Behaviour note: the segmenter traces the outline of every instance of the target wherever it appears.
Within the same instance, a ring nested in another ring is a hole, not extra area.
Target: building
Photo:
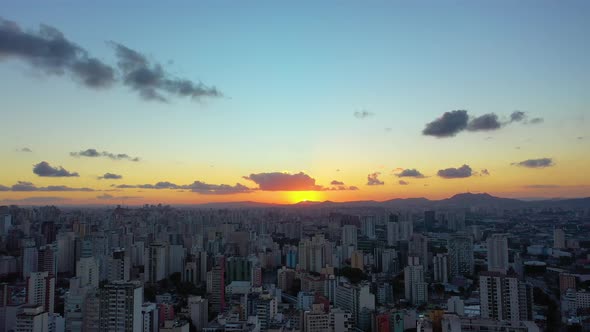
[[[576,276],[571,274],[565,273],[560,273],[559,276],[560,293],[562,294],[566,293],[568,289],[576,289],[576,282],[577,284]]]
[[[100,319],[99,323],[101,331],[122,332],[139,332],[143,330],[142,312],[143,298],[143,288],[140,282],[135,281],[133,282],[115,281],[106,284],[100,291]]]
[[[418,319],[417,332],[432,332],[436,331],[449,332],[479,331],[494,332],[541,332],[541,330],[533,321],[521,321],[517,322],[501,321],[490,319],[481,319],[469,317],[460,317],[454,314],[444,314],[438,323],[431,319],[427,318]]]
[[[448,254],[440,253],[433,257],[433,278],[435,282],[442,283],[448,283]]]
[[[44,307],[40,305],[34,305],[30,304],[22,307],[22,312],[17,315],[16,322],[16,332],[49,332],[49,327],[50,325],[48,312],[44,310]]]
[[[460,297],[456,296],[451,296],[447,301],[447,312],[454,313],[460,316],[464,316],[464,302]]]
[[[23,239],[23,246],[21,258],[22,258],[22,275],[25,280],[29,276],[31,272],[38,272],[38,251],[36,247],[34,239]]]
[[[107,281],[130,281],[130,257],[124,249],[115,249],[112,253],[111,257],[108,260],[107,270],[108,274]]]
[[[481,317],[488,319],[506,320],[516,322],[520,321],[533,320],[533,315],[532,311],[533,305],[533,290],[531,285],[521,281],[515,276],[508,276],[494,272],[483,272],[480,276],[480,303]]]
[[[330,327],[330,314],[325,312],[323,304],[314,304],[311,306],[311,310],[304,311],[303,316],[303,332],[323,332],[327,331]]]
[[[351,259],[351,267],[357,269],[364,270],[364,255],[363,251],[357,250],[356,250],[352,252]]]
[[[159,328],[159,314],[155,303],[144,303],[141,308],[142,320],[142,332],[158,332]]]
[[[207,273],[207,290],[209,302],[210,307],[213,312],[220,313],[225,306],[225,284],[224,280],[225,268],[225,264],[223,263],[212,268],[212,270]]]
[[[50,276],[48,272],[32,272],[28,278],[26,284],[27,304],[29,305],[42,306],[47,313],[53,313],[54,311],[55,276]]]
[[[473,244],[471,236],[461,233],[451,235],[448,241],[449,267],[449,273],[450,277],[465,275],[472,275],[474,271]]]
[[[391,214],[386,224],[387,244],[389,246],[395,246],[400,239],[400,226],[398,221],[399,217],[395,214]]]
[[[332,255],[332,244],[326,240],[323,234],[316,234],[311,239],[309,238],[302,239],[299,244],[298,252],[299,258],[298,260],[299,264],[298,266],[299,270],[315,272],[320,273],[322,268],[327,265],[331,265]]]
[[[419,264],[419,259],[416,257],[409,257],[408,266],[404,270],[405,295],[405,299],[409,302],[414,305],[419,305],[427,302],[428,298],[428,284],[424,280],[424,267]]]
[[[295,277],[295,271],[291,269],[289,269],[284,266],[282,268],[277,271],[277,287],[282,290],[284,291],[288,291],[292,288]]]
[[[225,277],[225,281],[227,284],[233,281],[250,281],[252,277],[251,275],[252,271],[252,262],[246,257],[242,257],[234,256],[226,259]]]
[[[420,260],[419,264],[423,266],[425,270],[428,270],[429,263],[428,256],[428,238],[421,234],[413,234],[410,239],[408,249],[408,255],[411,256],[418,257]]]
[[[334,306],[343,310],[350,312],[355,325],[359,323],[362,309],[375,310],[375,295],[371,293],[369,283],[365,282],[361,282],[360,284],[354,285],[347,283],[339,283],[336,288]]]
[[[188,299],[188,305],[190,318],[193,325],[197,332],[201,331],[207,326],[208,320],[208,300],[199,296],[190,296]]]
[[[554,243],[553,248],[556,249],[565,249],[566,247],[566,238],[564,230],[559,228],[555,228],[553,236],[554,236]]]
[[[155,242],[145,249],[147,251],[146,255],[145,268],[144,266],[145,274],[145,282],[155,283],[168,277],[167,268],[167,257],[168,257],[166,244],[160,243]]]
[[[506,234],[494,234],[487,238],[487,261],[488,271],[497,272],[505,274],[509,269],[508,242]]]
[[[99,266],[96,258],[92,257],[81,257],[78,262],[76,269],[76,275],[80,280],[80,285],[85,286],[98,287],[99,285],[100,274],[99,273]]]
[[[369,238],[370,239],[375,239],[376,237],[376,217],[374,216],[362,216],[360,217],[361,225],[361,234]]]
[[[343,225],[342,228],[341,246],[345,252],[343,254],[343,258],[349,258],[352,253],[349,248],[351,248],[355,251],[358,246],[358,240],[357,227],[354,225]]]

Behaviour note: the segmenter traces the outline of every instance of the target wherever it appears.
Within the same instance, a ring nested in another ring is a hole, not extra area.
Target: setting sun
[[[314,191],[295,191],[291,192],[288,192],[288,198],[289,202],[294,203],[305,202],[309,202],[313,201],[316,202],[320,201],[324,201],[324,195],[322,192]]]

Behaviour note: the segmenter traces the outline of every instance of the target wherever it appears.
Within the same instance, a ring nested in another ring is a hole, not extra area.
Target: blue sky
[[[552,1],[346,2],[208,2],[85,2],[75,1],[35,2],[21,1],[4,4],[2,18],[17,22],[24,30],[34,30],[42,23],[56,27],[69,39],[112,66],[118,62],[108,41],[120,43],[162,64],[171,74],[217,87],[225,96],[197,101],[175,98],[169,103],[147,102],[121,83],[104,90],[87,89],[65,76],[48,76],[15,59],[0,60],[0,111],[2,115],[0,148],[8,153],[21,146],[31,146],[39,160],[55,160],[56,164],[74,164],[67,153],[92,147],[140,155],[145,161],[136,180],[147,182],[170,177],[163,170],[173,169],[178,181],[191,181],[198,175],[216,183],[235,183],[248,173],[282,171],[305,172],[324,182],[340,174],[329,173],[337,169],[348,170],[348,181],[362,185],[367,174],[382,167],[436,169],[468,163],[475,168],[503,168],[511,161],[549,155],[585,167],[589,161],[578,157],[589,145],[576,139],[590,131],[588,115],[590,76],[590,3],[585,1],[557,2]],[[425,124],[454,109],[466,109],[475,116],[493,112],[504,118],[517,109],[545,119],[539,126],[510,126],[496,132],[461,134],[451,139],[438,139],[420,135]],[[28,157],[10,155],[11,171],[0,177],[0,185],[31,177]],[[354,118],[353,112],[365,110],[374,115],[363,119]],[[380,195],[400,195],[400,191],[380,189]],[[575,179],[577,183],[590,184],[587,177]]]

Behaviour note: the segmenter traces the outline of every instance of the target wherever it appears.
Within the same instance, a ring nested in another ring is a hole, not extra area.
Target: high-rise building
[[[387,245],[390,246],[395,246],[400,239],[400,225],[398,221],[399,217],[398,215],[394,214],[390,214],[389,219],[386,224],[387,241]]]
[[[342,225],[342,236],[341,240],[342,247],[344,251],[343,256],[347,258],[352,254],[352,252],[348,252],[350,247],[356,250],[358,243],[357,227],[354,225]]]
[[[553,247],[556,249],[565,249],[566,247],[566,238],[564,230],[559,228],[555,228],[554,231],[554,243]]]
[[[114,249],[111,256],[107,261],[107,270],[108,275],[107,280],[110,281],[126,281],[130,280],[130,268],[131,270],[130,262],[130,258],[126,250],[122,249]]]
[[[311,306],[311,310],[304,311],[303,316],[303,332],[324,332],[328,330],[330,326],[330,315],[324,311],[324,304],[314,304]]]
[[[143,328],[142,314],[143,294],[143,288],[140,282],[134,281],[135,282],[114,281],[106,284],[100,291],[100,331],[125,332],[129,331],[136,332],[140,332]]]
[[[370,290],[370,284],[366,282],[361,283],[356,285],[352,285],[348,283],[339,283],[336,287],[334,306],[339,308],[351,312],[355,324],[358,324],[361,314],[362,309],[375,310],[375,295]]]
[[[448,241],[449,267],[450,267],[449,272],[450,277],[453,277],[463,275],[472,275],[474,270],[473,245],[472,238],[466,234],[460,233],[452,235]]]
[[[385,273],[395,273],[398,271],[397,256],[397,252],[393,249],[384,249],[381,255],[381,271]]]
[[[403,241],[407,241],[412,237],[413,233],[413,221],[411,220],[406,220],[408,219],[400,221],[399,226],[399,240]]]
[[[465,312],[464,309],[464,302],[460,297],[456,296],[453,296],[447,300],[447,312],[455,313],[460,316],[463,316]]]
[[[427,231],[433,227],[436,221],[436,219],[435,215],[436,215],[435,211],[429,210],[425,211],[424,212],[424,224],[426,231]]]
[[[354,319],[352,313],[339,308],[332,308],[329,315],[330,321],[330,325],[329,332],[349,332],[354,330]]]
[[[356,250],[352,252],[351,259],[351,267],[357,269],[364,270],[364,255],[363,251],[359,250]]]
[[[49,328],[50,324],[49,319],[49,315],[42,305],[36,305],[30,304],[22,307],[22,312],[17,315],[16,320],[16,332],[50,332]]]
[[[167,269],[167,274],[169,275],[175,273],[181,273],[183,270],[186,252],[185,248],[181,245],[177,244],[173,244],[168,246]]]
[[[99,272],[99,266],[96,258],[92,257],[82,257],[78,262],[76,269],[76,275],[80,280],[80,286],[82,287],[86,286],[97,287],[99,286],[100,277]]]
[[[142,316],[142,332],[159,332],[159,313],[157,307],[155,303],[144,303],[141,310]]]
[[[48,272],[50,276],[57,276],[57,251],[56,244],[51,244],[40,247],[38,251],[38,271],[43,272]]]
[[[225,286],[224,279],[225,269],[225,265],[222,261],[221,264],[214,266],[211,271],[207,272],[207,288],[209,304],[213,312],[220,313],[225,306]]]
[[[155,283],[168,277],[167,270],[167,256],[168,256],[166,244],[157,242],[150,245],[146,250],[147,251],[144,271],[145,275],[145,282]]]
[[[369,238],[370,239],[375,239],[376,237],[376,217],[371,215],[372,216],[361,216],[360,220],[361,222],[361,234]]]
[[[226,259],[225,278],[225,282],[228,284],[234,281],[251,281],[252,265],[252,261],[245,257],[232,256]]]
[[[290,290],[293,285],[293,282],[295,278],[295,271],[291,269],[289,269],[283,266],[282,268],[277,271],[277,287],[283,291],[285,292]]]
[[[311,239],[307,238],[300,240],[298,251],[299,259],[299,269],[305,271],[310,271],[320,273],[322,268],[327,265],[331,265],[332,253],[332,244],[326,240],[323,234],[316,234]]]
[[[207,325],[208,319],[208,300],[199,296],[190,296],[188,299],[188,305],[191,321],[197,332],[200,332]]]
[[[433,278],[435,282],[442,283],[448,283],[448,254],[440,253],[433,257]]]
[[[427,270],[429,265],[428,254],[428,238],[421,234],[416,233],[411,236],[409,241],[408,248],[408,255],[410,256],[419,257],[420,261],[419,263]]]
[[[404,270],[405,295],[405,299],[414,305],[419,305],[427,302],[428,298],[428,284],[424,280],[424,267],[419,264],[419,259],[416,257],[408,257],[408,266]]]
[[[54,222],[52,221],[46,221],[41,224],[41,232],[44,238],[45,242],[45,244],[50,244],[56,241],[56,227]]]
[[[27,304],[29,305],[42,306],[47,313],[53,313],[54,311],[55,277],[46,272],[32,272],[28,278],[26,284]]]
[[[506,234],[494,234],[487,238],[487,261],[488,271],[497,272],[505,274],[508,270],[509,266],[508,249],[508,242]]]
[[[532,288],[530,284],[521,281],[515,276],[509,276],[494,272],[484,272],[480,274],[480,303],[481,317],[502,320],[506,320],[514,322],[530,320],[533,320],[532,311],[533,302],[532,293]]]
[[[22,260],[22,275],[25,280],[29,276],[31,272],[38,272],[38,251],[36,247],[34,239],[23,239]]]

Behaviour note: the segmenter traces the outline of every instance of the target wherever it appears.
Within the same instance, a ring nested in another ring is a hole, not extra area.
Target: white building
[[[419,264],[419,259],[416,257],[409,257],[408,265],[404,270],[405,294],[405,299],[414,305],[419,305],[428,302],[428,284],[424,280],[424,267]]]
[[[494,234],[487,238],[487,261],[488,271],[497,272],[505,274],[508,270],[509,266],[508,247],[508,242],[506,234]]]
[[[140,282],[130,282],[117,281],[106,284],[100,291],[100,331],[123,332],[141,332],[143,329],[142,313],[143,295],[143,288]]]

